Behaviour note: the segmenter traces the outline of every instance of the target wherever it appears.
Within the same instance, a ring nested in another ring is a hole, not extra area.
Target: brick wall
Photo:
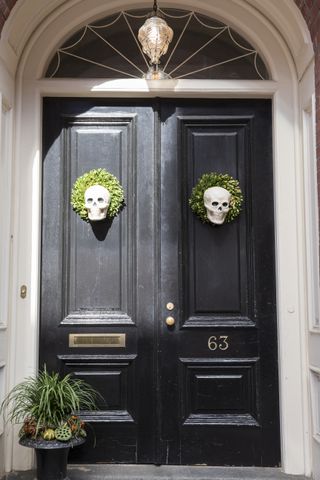
[[[1,31],[3,26],[10,13],[11,10],[15,4],[17,0],[0,0],[0,33]]]

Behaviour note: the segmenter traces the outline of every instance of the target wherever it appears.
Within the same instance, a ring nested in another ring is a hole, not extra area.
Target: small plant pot
[[[37,466],[37,480],[68,480],[67,473],[67,465],[69,449],[84,443],[86,439],[80,438],[74,438],[67,442],[62,442],[55,440],[48,441],[41,439],[37,439],[35,440],[27,438],[20,438],[19,444],[23,446],[35,449]]]

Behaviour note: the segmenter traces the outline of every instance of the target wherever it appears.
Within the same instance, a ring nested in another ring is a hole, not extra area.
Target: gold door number
[[[228,349],[229,347],[228,338],[230,337],[223,335],[219,335],[221,336],[213,336],[209,337],[208,342],[208,348],[212,351],[214,351],[218,349],[222,351],[224,351]]]

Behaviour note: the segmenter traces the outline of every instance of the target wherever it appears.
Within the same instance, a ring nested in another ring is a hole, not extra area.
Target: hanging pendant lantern
[[[168,78],[168,75],[163,72],[159,67],[160,61],[160,57],[166,54],[169,45],[173,37],[173,31],[159,13],[158,10],[157,1],[154,0],[153,12],[140,28],[138,34],[138,38],[142,46],[143,51],[150,59],[151,66],[145,77],[148,79],[159,79]]]

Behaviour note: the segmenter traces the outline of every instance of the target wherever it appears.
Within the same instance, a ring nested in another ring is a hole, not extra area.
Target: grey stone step
[[[241,479],[246,480],[306,480],[305,476],[286,475],[276,468],[237,467],[215,467],[193,466],[165,466],[143,465],[105,465],[69,465],[68,470],[68,475],[70,480],[170,480],[237,480]],[[34,472],[29,471],[27,472],[12,472],[0,480],[34,480],[35,476]]]

